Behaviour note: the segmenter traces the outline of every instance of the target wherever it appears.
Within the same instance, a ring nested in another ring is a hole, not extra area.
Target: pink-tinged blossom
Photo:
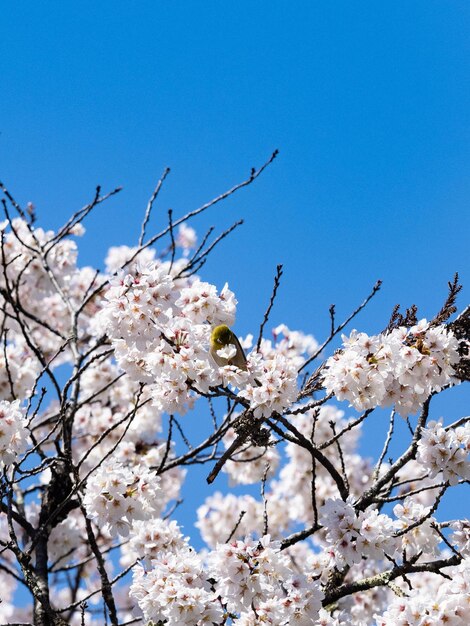
[[[251,609],[246,611],[242,611],[234,623],[238,626],[280,626],[285,623],[284,619],[285,611],[282,601],[278,598],[273,598],[258,603],[255,610]]]
[[[315,626],[351,626],[350,622],[343,621],[335,615],[334,617],[329,611],[320,608],[318,619]]]
[[[3,467],[15,462],[21,454],[26,450],[29,442],[29,433],[27,427],[28,420],[24,417],[24,412],[20,407],[20,401],[16,400],[12,402],[6,401],[0,401],[0,465]]]
[[[237,352],[237,349],[235,345],[231,344],[227,344],[227,345],[220,349],[216,351],[217,355],[221,358],[227,360],[227,361],[233,358]]]
[[[379,513],[377,510],[372,509],[359,513],[360,527],[360,534],[362,542],[362,554],[367,558],[378,561],[384,559],[384,555],[393,555],[396,551],[399,544],[394,536],[394,525],[393,521],[388,515]]]
[[[287,596],[282,601],[284,608],[284,624],[291,626],[308,626],[316,621],[322,606],[322,602],[324,595],[318,582],[309,575],[297,575],[290,576],[284,586]]]
[[[208,566],[211,577],[217,581],[216,589],[227,604],[228,610],[233,613],[244,612],[276,595],[276,590],[290,575],[288,558],[279,552],[279,547],[275,544],[270,544],[270,537],[268,536],[259,541],[248,539],[220,545],[208,555]]]
[[[284,596],[278,596],[261,601],[249,610],[241,612],[239,617],[234,623],[239,626],[309,626],[315,623],[321,607],[322,594],[317,585],[304,582],[299,578],[295,578],[284,585]]]
[[[454,382],[454,365],[459,361],[458,348],[458,341],[451,331],[443,326],[432,327],[423,319],[415,326],[409,329],[398,328],[384,334],[373,336],[353,331],[349,338],[343,335],[343,349],[327,360],[324,381],[327,392],[335,394],[338,400],[347,400],[358,410],[395,405],[397,412],[404,416],[417,412],[432,392],[439,391],[446,385]]]
[[[151,470],[160,466],[165,457],[168,461],[174,458],[173,443],[169,449],[166,441],[153,440],[150,444],[143,440],[136,439],[135,436],[127,438],[116,447],[116,443],[113,437],[113,461],[127,467]],[[187,471],[178,466],[175,466],[162,473],[157,479],[158,485],[158,502],[154,502],[155,511],[161,512],[166,509],[170,503],[174,503],[180,496],[180,490]],[[109,453],[110,447],[106,440],[94,447],[90,455],[82,465],[86,467],[88,471],[97,465],[104,455]],[[150,477],[154,475],[151,471]]]

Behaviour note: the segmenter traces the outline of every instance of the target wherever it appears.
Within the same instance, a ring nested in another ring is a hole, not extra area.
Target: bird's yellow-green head
[[[224,325],[219,325],[214,327],[211,333],[210,344],[210,354],[218,366],[233,365],[243,370],[247,371],[247,364],[245,355],[238,339],[228,326]],[[229,358],[223,356],[217,353],[228,345],[233,345],[235,348],[235,354]]]
[[[212,349],[218,350],[230,344],[235,344],[234,334],[227,325],[219,325],[213,328],[210,341]]]

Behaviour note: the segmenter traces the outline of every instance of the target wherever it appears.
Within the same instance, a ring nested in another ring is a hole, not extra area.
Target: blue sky
[[[470,4],[462,2],[393,0],[380,2],[300,1],[175,2],[107,0],[99,2],[5,3],[2,8],[0,126],[0,178],[21,202],[34,201],[41,222],[55,228],[92,196],[97,183],[107,190],[123,184],[123,193],[98,209],[88,223],[80,258],[83,263],[101,265],[109,244],[136,244],[147,199],[165,166],[172,167],[151,225],[157,230],[165,221],[169,206],[179,216],[245,178],[252,166],[262,164],[277,147],[281,155],[253,186],[193,222],[201,235],[211,224],[222,230],[241,217],[246,223],[214,253],[202,276],[222,287],[227,280],[240,301],[236,330],[241,334],[257,331],[271,291],[276,265],[283,262],[285,273],[271,320],[312,333],[321,341],[328,329],[328,306],[335,302],[339,319],[356,307],[379,277],[384,281],[382,290],[354,326],[372,332],[383,329],[394,304],[418,304],[421,316],[429,318],[441,307],[448,281],[458,270],[465,287],[459,303],[467,303],[470,278],[468,255],[470,179]],[[463,387],[438,403],[437,413],[453,419],[466,411]],[[364,438],[364,451],[374,444],[372,439]]]

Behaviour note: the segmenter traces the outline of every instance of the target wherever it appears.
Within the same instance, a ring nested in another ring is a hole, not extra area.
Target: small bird
[[[216,364],[220,366],[233,365],[242,370],[247,371],[247,361],[242,347],[238,339],[228,326],[224,325],[217,325],[212,331],[210,341],[210,353]]]

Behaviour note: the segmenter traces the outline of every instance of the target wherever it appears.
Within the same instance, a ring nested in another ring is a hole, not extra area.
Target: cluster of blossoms
[[[421,438],[418,444],[417,460],[429,474],[431,478],[442,472],[443,481],[448,481],[451,486],[458,483],[460,479],[466,480],[470,479],[470,464],[467,459],[470,449],[470,422],[456,428],[445,428],[441,421],[431,421],[422,431]]]
[[[457,548],[459,552],[467,558],[470,557],[470,520],[468,519],[454,521],[451,525],[453,532],[451,536],[451,540]]]
[[[353,498],[349,497],[346,502],[339,499],[329,499],[320,510],[320,520],[325,529],[325,548],[328,552],[331,563],[340,567],[358,564],[364,557],[372,561],[380,561],[387,557],[400,558],[404,550],[408,559],[416,555],[431,557],[438,557],[441,539],[434,529],[437,520],[429,515],[430,510],[409,496],[400,504],[395,505],[393,511],[395,519],[374,509],[356,512],[353,505]]]
[[[329,499],[320,510],[320,520],[326,531],[326,539],[332,564],[342,567],[359,563],[365,557],[375,560],[381,560],[387,555],[392,556],[396,551],[399,543],[394,536],[394,527],[393,520],[386,515],[380,514],[375,510],[370,510],[356,514],[351,498],[345,502],[339,499]]]
[[[22,218],[14,218],[10,224],[8,220],[0,223],[0,231],[4,231],[5,272],[0,280],[6,285],[8,280],[14,282],[19,274],[22,279],[22,284],[40,292],[56,293],[51,282],[51,276],[47,271],[40,255],[47,252],[48,264],[49,268],[53,268],[55,277],[61,284],[65,284],[70,278],[70,274],[75,271],[77,256],[77,247],[75,242],[68,238],[63,238],[56,246],[49,245],[55,240],[56,234],[52,230],[46,231],[39,227],[34,228]],[[84,232],[83,226],[77,226],[70,234],[81,236]],[[9,225],[11,229],[5,232]]]
[[[223,618],[223,611],[206,573],[202,557],[192,550],[175,522],[153,519],[150,523],[136,523],[130,544],[126,549],[126,562],[132,561],[135,556],[140,557],[141,563],[133,568],[133,582],[130,588],[130,594],[135,600],[146,621],[152,620],[157,623],[161,620],[170,625],[188,625],[198,624],[202,626],[220,622]]]
[[[310,358],[318,349],[318,344],[314,337],[311,335],[289,329],[285,324],[281,324],[272,330],[274,342],[268,339],[263,339],[260,346],[261,352],[265,358],[272,357],[276,354],[281,354],[288,359],[293,361],[294,365],[298,370],[303,364],[305,355]]]
[[[26,303],[28,308],[27,332],[31,341],[35,344],[47,360],[52,360],[55,366],[72,358],[69,348],[61,349],[64,340],[70,333],[70,312],[63,302],[66,298],[74,307],[82,303],[86,294],[105,281],[105,277],[98,277],[92,267],[77,268],[77,243],[69,237],[58,239],[56,233],[33,227],[24,219],[16,218],[11,221],[11,229],[6,233],[7,221],[0,225],[0,230],[4,230],[3,255],[4,271],[0,277],[0,285],[6,292],[15,294],[16,301]],[[22,337],[25,327],[20,324],[14,311],[15,300],[4,302],[4,326],[20,340],[15,349],[20,352],[19,365],[26,379],[23,384],[21,376],[15,377],[16,393],[22,398],[31,387],[30,382],[41,369],[30,348],[25,346]],[[96,299],[90,298],[78,320],[77,333],[79,340],[88,337],[88,326],[97,310]],[[85,231],[79,223],[69,228],[68,235],[81,236]],[[12,354],[13,365],[16,360]]]
[[[454,381],[454,365],[459,361],[458,341],[451,331],[442,326],[431,327],[424,319],[410,329],[403,327],[397,328],[387,333],[371,336],[353,331],[349,338],[343,335],[343,349],[327,360],[324,381],[327,391],[334,394],[338,400],[348,400],[352,406],[358,410],[363,410],[394,405],[398,413],[403,416],[416,413],[432,392],[439,391],[446,385]]]
[[[310,577],[298,574],[293,571],[288,557],[279,551],[279,546],[266,535],[255,541],[251,539],[218,545],[204,560],[187,546],[179,550],[178,555],[170,550],[154,553],[148,571],[141,566],[134,567],[134,578],[130,595],[136,599],[145,619],[154,621],[165,620],[168,626],[221,623],[224,615],[230,616],[234,624],[241,626],[255,626],[265,624],[276,626],[295,624],[303,626],[313,623],[319,616],[323,595],[319,583]]]
[[[270,536],[266,535],[255,541],[248,539],[218,546],[208,557],[208,568],[213,578],[217,581],[215,585],[229,612],[238,615],[237,624],[249,625],[266,624],[276,625],[291,624],[307,625],[317,618],[323,596],[318,582],[295,574],[290,567],[289,559],[280,552],[277,544],[272,542]]]
[[[148,520],[142,521],[136,520],[133,525],[132,532],[128,543],[123,546],[123,557],[121,560],[122,564],[126,566],[140,558],[144,566],[151,567],[152,561],[158,558],[159,554],[163,552],[168,552],[177,553],[188,545],[186,537],[184,538],[175,520],[170,521],[166,521],[160,518],[153,518]]]
[[[319,345],[311,335],[306,335],[298,331],[293,331],[283,324],[273,330],[273,341],[265,338],[261,342],[259,352],[251,352],[248,356],[248,369],[253,375],[238,395],[248,401],[255,417],[270,417],[273,412],[282,412],[296,401],[297,393],[297,380],[299,367],[303,364],[305,356],[309,357]],[[251,335],[246,341],[244,345],[251,346]]]
[[[161,510],[158,477],[147,468],[136,465],[130,468],[112,461],[103,463],[95,472],[89,481],[84,500],[84,504],[88,517],[98,520],[112,536],[119,535],[127,536],[131,527],[135,520],[147,520],[154,516],[158,516]]]
[[[282,412],[296,400],[297,394],[297,369],[293,360],[289,360],[281,354],[277,354],[267,361],[253,355],[249,361],[251,369],[257,378],[258,383],[248,385],[242,390],[238,395],[248,401],[255,417],[270,417],[273,412]]]
[[[134,268],[137,266],[146,266],[156,262],[156,249],[149,247],[140,248],[123,245],[121,246],[111,246],[108,250],[105,260],[105,267],[108,275],[114,275],[124,269]],[[184,258],[188,256],[191,249],[195,249],[197,242],[197,236],[195,231],[185,223],[181,223],[178,228],[177,235],[175,238],[175,246],[182,249]],[[174,259],[173,268],[175,271],[175,275],[183,271],[187,266],[186,259]],[[170,263],[164,265],[170,268]]]
[[[181,549],[176,553],[170,552],[161,553],[160,558],[153,561],[153,567],[147,571],[141,566],[134,567],[133,582],[130,588],[130,596],[135,599],[147,623],[150,619],[155,623],[164,622],[170,626],[192,626],[196,623],[200,626],[209,626],[223,621],[223,611],[218,601],[217,594],[212,590],[205,573],[202,558],[189,548]]]
[[[31,392],[40,370],[40,364],[24,341],[15,337],[13,341],[9,342],[0,353],[0,397],[4,399],[13,399],[17,397],[23,398],[28,396]]]
[[[436,589],[415,589],[407,593],[405,597],[394,597],[388,605],[387,610],[381,615],[375,615],[377,626],[467,626],[470,606],[470,560],[464,560],[462,564],[453,570],[452,577],[447,580],[443,580]]]
[[[401,549],[405,551],[409,558],[417,554],[422,554],[436,557],[439,553],[438,547],[441,541],[439,535],[434,531],[433,526],[436,522],[435,518],[429,515],[430,511],[430,507],[426,507],[419,503],[411,496],[404,499],[403,504],[396,504],[393,511],[397,519],[395,522],[395,527],[400,534],[401,544]],[[406,530],[411,527],[409,531]]]
[[[11,402],[4,400],[0,402],[0,466],[8,465],[17,459],[17,456],[23,453],[27,448],[29,441],[29,434],[27,428],[27,421],[24,416],[24,411],[21,410],[19,400]]]

